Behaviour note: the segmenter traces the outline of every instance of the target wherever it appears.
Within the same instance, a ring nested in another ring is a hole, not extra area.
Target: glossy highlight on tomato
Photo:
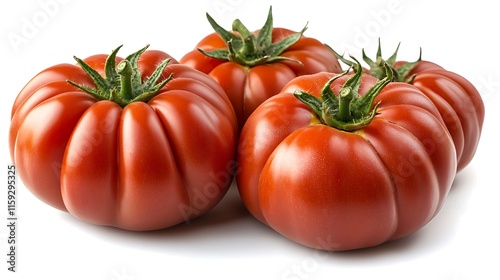
[[[414,86],[404,83],[389,83],[390,78],[379,80],[362,72],[360,65],[356,73],[337,74],[324,72],[295,78],[284,87],[282,92],[262,103],[248,119],[240,135],[238,154],[239,172],[236,177],[240,194],[245,205],[253,216],[290,240],[317,249],[332,251],[342,251],[369,247],[410,235],[423,227],[437,214],[444,202],[454,180],[457,163],[453,142],[436,107],[431,100]]]
[[[188,221],[207,212],[221,200],[231,183],[237,137],[236,115],[222,87],[206,74],[178,62],[165,52],[145,48],[125,58],[117,57],[118,47],[109,55],[94,55],[82,60],[77,58],[77,64],[58,64],[41,71],[22,89],[13,105],[9,139],[11,157],[25,186],[39,199],[86,222],[137,231],[161,229]]]

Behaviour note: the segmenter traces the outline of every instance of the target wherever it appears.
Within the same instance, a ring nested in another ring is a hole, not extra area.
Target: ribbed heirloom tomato
[[[20,92],[13,106],[10,133],[10,153],[25,186],[37,197],[51,206],[70,213],[81,220],[95,224],[108,225],[130,230],[152,230],[168,227],[196,217],[206,212],[220,201],[230,185],[237,141],[237,126],[235,113],[223,89],[209,76],[188,66],[180,64],[166,53],[158,50],[146,50],[147,46],[124,59],[117,57],[118,47],[109,56],[98,54],[82,60],[77,58],[78,65],[64,63],[47,68],[35,76]]]
[[[301,244],[319,249],[337,251],[368,247],[407,236],[423,227],[438,213],[453,182],[456,169],[456,156],[452,140],[435,105],[414,86],[403,83],[389,83],[390,77],[380,80],[362,73],[360,65],[355,75],[346,73],[339,75],[324,72],[295,78],[283,88],[282,92],[264,102],[248,119],[240,135],[238,155],[239,171],[236,176],[239,190],[244,203],[253,216],[286,237]]]
[[[237,116],[240,129],[250,114],[266,99],[280,92],[284,85],[297,76],[324,71],[335,73],[342,72],[340,64],[334,53],[329,47],[314,38],[304,36],[305,27],[301,32],[296,32],[283,28],[273,27],[272,9],[270,8],[267,20],[261,29],[251,32],[237,19],[233,23],[233,31],[227,31],[220,26],[207,14],[208,19],[215,32],[208,35],[199,42],[194,50],[190,51],[180,59],[180,63],[189,65],[213,77],[224,89],[228,95],[234,107]]]
[[[472,160],[475,154],[480,139],[485,113],[484,103],[480,94],[471,82],[462,76],[456,73],[445,69],[441,66],[433,62],[420,59],[414,62],[398,61],[396,59],[399,46],[391,57],[386,60],[382,58],[380,43],[375,60],[372,60],[363,53],[363,58],[368,64],[370,68],[365,71],[381,80],[385,75],[383,68],[386,63],[392,67],[395,74],[393,80],[399,82],[406,82],[415,86],[427,96],[431,99],[438,109],[454,141],[458,161],[457,172],[463,170]]]

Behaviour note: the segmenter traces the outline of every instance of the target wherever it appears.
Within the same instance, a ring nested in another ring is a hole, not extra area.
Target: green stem
[[[392,72],[388,65],[385,67],[387,74],[386,78],[379,81],[363,95],[359,95],[359,91],[363,75],[361,65],[355,58],[351,57],[355,62],[355,74],[350,77],[342,86],[338,94],[334,93],[331,86],[334,81],[348,73],[348,70],[341,74],[332,77],[322,88],[320,98],[314,95],[299,89],[294,92],[295,97],[305,104],[308,105],[322,123],[331,127],[342,130],[351,132],[361,129],[370,124],[377,113],[378,104],[373,104],[375,98],[390,81],[392,78]]]
[[[67,81],[74,86],[91,95],[98,100],[110,100],[123,107],[133,102],[147,102],[152,98],[157,95],[160,91],[172,77],[164,78],[163,72],[167,65],[171,60],[170,58],[166,59],[158,65],[151,75],[143,83],[140,71],[138,65],[139,58],[149,45],[128,56],[116,66],[116,55],[121,46],[114,50],[106,60],[104,68],[105,72],[105,77],[82,60],[76,57],[75,59],[85,73],[93,80],[95,87],[77,84],[71,81]]]
[[[391,81],[396,82],[403,82],[411,84],[413,83],[415,76],[410,74],[413,68],[417,65],[422,61],[422,49],[420,48],[419,56],[417,60],[413,62],[407,62],[401,65],[397,68],[393,67],[396,62],[397,56],[399,50],[400,44],[398,44],[394,53],[387,59],[383,59],[382,55],[380,38],[379,43],[376,54],[376,58],[372,59],[366,55],[365,51],[366,50],[362,49],[362,57],[364,61],[368,64],[370,74],[380,80],[386,78],[388,74],[385,67],[390,67],[392,71],[391,72]],[[341,55],[334,51],[335,54],[339,60],[350,66],[356,65],[356,62],[349,60],[345,58]]]
[[[285,51],[299,40],[307,28],[307,26],[301,31],[288,36],[279,41],[273,43],[272,36],[274,28],[273,25],[272,10],[270,7],[267,19],[263,27],[258,31],[257,36],[252,32],[238,19],[234,20],[232,26],[232,32],[226,30],[216,23],[214,19],[207,13],[207,18],[210,24],[216,32],[226,44],[227,48],[205,51],[202,49],[197,49],[207,56],[221,60],[230,61],[248,67],[281,61],[291,61],[302,64],[300,61],[292,59],[281,55]]]
[[[255,45],[255,38],[254,34],[247,29],[242,23],[239,19],[235,19],[232,26],[234,32],[235,31],[237,32],[241,35],[242,41],[242,47],[238,50],[237,51],[237,56],[243,58],[247,57],[249,54],[253,54],[256,50]]]
[[[349,87],[345,87],[347,88],[342,88],[339,93],[339,105],[338,112],[337,116],[338,120],[346,122],[352,119],[351,108],[351,103],[353,99],[352,89]]]
[[[117,72],[120,76],[120,91],[118,95],[121,100],[130,100],[134,99],[134,90],[132,84],[132,77],[133,71],[132,66],[130,62],[126,60],[123,60],[118,64],[116,68]]]

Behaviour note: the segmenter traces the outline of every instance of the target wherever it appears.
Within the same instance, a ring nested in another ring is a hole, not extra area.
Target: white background
[[[212,30],[205,17],[207,11],[224,27],[229,29],[233,20],[239,17],[251,31],[260,28],[265,20],[269,6],[273,5],[274,25],[299,31],[307,22],[309,27],[305,35],[319,39],[339,51],[359,55],[362,47],[373,57],[380,36],[385,57],[391,55],[398,42],[402,43],[398,57],[403,60],[415,60],[422,46],[424,59],[431,60],[469,79],[480,91],[486,106],[486,118],[480,144],[473,162],[457,176],[454,186],[438,216],[418,232],[407,238],[370,249],[339,253],[327,253],[306,248],[289,241],[254,220],[243,208],[234,186],[220,204],[207,215],[189,224],[155,232],[135,233],[85,224],[40,202],[18,181],[17,273],[7,272],[7,188],[1,187],[0,207],[0,279],[85,279],[102,280],[191,279],[432,279],[440,280],[500,279],[500,216],[498,164],[500,138],[494,115],[500,109],[499,34],[500,19],[493,1],[417,1],[395,0],[360,1],[253,1],[231,0],[165,1],[107,1],[41,0],[36,1],[0,1],[0,31],[1,127],[0,150],[1,184],[6,186],[6,168],[9,163],[7,135],[11,106],[18,92],[30,78],[46,67],[63,62],[73,63],[73,55],[83,58],[96,53],[108,53],[118,45],[125,44],[120,53],[122,57],[150,43],[152,49],[162,49],[178,59]]]

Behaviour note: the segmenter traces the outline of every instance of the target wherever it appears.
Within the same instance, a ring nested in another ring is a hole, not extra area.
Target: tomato
[[[220,27],[207,13],[207,17],[215,32],[208,35],[197,44],[195,49],[187,53],[180,59],[180,63],[191,66],[213,77],[224,89],[228,95],[236,112],[240,129],[248,117],[263,101],[279,92],[285,84],[297,76],[324,71],[336,73],[342,72],[341,66],[336,57],[329,47],[314,38],[307,37],[303,35],[306,28],[297,33],[285,28],[273,27],[272,10],[270,8],[266,24],[261,28],[251,33],[237,18],[233,24],[233,31],[227,31]]]
[[[456,73],[445,69],[434,62],[422,60],[420,57],[416,62],[396,61],[397,51],[386,61],[382,57],[379,43],[376,60],[372,60],[364,54],[364,59],[370,67],[367,71],[372,75],[380,79],[384,77],[383,64],[388,63],[393,69],[396,74],[394,80],[400,82],[407,82],[415,86],[431,99],[438,108],[453,139],[455,145],[458,161],[457,172],[463,170],[472,160],[475,154],[480,138],[484,121],[485,109],[481,95],[471,82],[462,76]]]
[[[178,62],[166,53],[158,50],[146,50],[146,47],[124,59],[116,56],[119,48],[115,49],[111,55],[95,55],[82,60],[77,59],[78,65],[60,64],[44,69],[30,81],[19,94],[13,106],[10,130],[10,153],[25,186],[39,199],[86,222],[138,231],[159,229],[186,222],[207,212],[221,200],[231,183],[237,142],[237,123],[233,108],[223,89],[208,75]]]
[[[424,226],[436,215],[443,204],[453,182],[457,163],[453,142],[435,105],[414,86],[404,83],[390,83],[390,77],[380,80],[362,72],[360,65],[356,74],[346,73],[340,75],[324,72],[298,77],[290,81],[281,92],[262,103],[247,120],[239,137],[237,185],[244,204],[254,217],[292,241],[317,249],[339,251],[369,247],[410,235]]]

